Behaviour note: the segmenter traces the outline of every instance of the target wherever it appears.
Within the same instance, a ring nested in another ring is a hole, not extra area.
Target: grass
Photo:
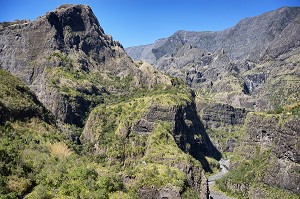
[[[58,52],[49,56],[49,61],[58,65],[45,68],[47,83],[62,95],[72,107],[76,107],[76,99],[81,98],[91,103],[87,113],[91,111],[86,124],[85,132],[87,142],[77,146],[69,137],[74,135],[77,139],[80,134],[76,126],[64,125],[64,132],[60,132],[55,125],[44,120],[44,110],[28,87],[5,71],[0,71],[1,78],[0,99],[0,114],[3,107],[18,111],[29,110],[36,110],[37,114],[23,120],[9,119],[0,125],[0,198],[16,198],[20,197],[33,198],[136,198],[138,188],[153,188],[171,187],[184,194],[186,198],[197,198],[195,192],[189,184],[186,168],[191,169],[195,183],[201,182],[202,170],[200,163],[192,157],[179,149],[172,135],[172,124],[161,121],[153,122],[153,132],[145,134],[133,131],[133,126],[150,111],[152,107],[159,107],[172,110],[182,106],[192,103],[193,97],[189,89],[175,79],[170,79],[176,86],[161,84],[155,84],[150,89],[148,85],[136,85],[135,78],[131,75],[121,78],[97,72],[79,70],[70,57]],[[131,180],[126,182],[128,176]]]

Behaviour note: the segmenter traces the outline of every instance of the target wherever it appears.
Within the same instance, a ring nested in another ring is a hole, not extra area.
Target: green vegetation
[[[60,93],[71,107],[73,113],[77,120],[73,123],[78,127],[83,127],[86,119],[93,108],[101,104],[106,105],[116,104],[129,101],[136,98],[150,98],[153,96],[162,97],[167,96],[168,99],[174,95],[182,95],[174,98],[182,100],[180,97],[190,100],[190,96],[184,96],[191,92],[188,88],[178,80],[174,78],[164,77],[170,79],[176,86],[165,84],[161,84],[147,85],[139,82],[136,77],[130,74],[123,77],[119,77],[114,74],[111,74],[106,71],[103,72],[99,70],[95,71],[83,70],[70,57],[63,53],[59,52],[56,52],[48,57],[49,65],[45,70],[46,79],[49,86],[53,88]],[[162,98],[157,100],[157,103],[163,103],[160,105],[168,105],[174,101],[167,101]]]
[[[240,125],[235,125],[233,126],[229,125],[227,126],[216,128],[208,128],[207,131],[208,134],[211,139],[216,141],[217,142],[220,149],[221,150],[225,150],[228,145],[228,142],[232,141],[237,142],[242,135],[242,126]]]
[[[271,111],[268,111],[269,114],[281,114],[281,113],[285,114],[300,115],[300,102],[298,102],[288,105],[286,105],[282,107],[279,107]]]
[[[141,87],[132,87],[134,80],[130,75],[124,78],[106,77],[99,73],[89,73],[77,70],[71,59],[59,54],[53,54],[49,60],[57,59],[68,67],[61,67],[47,68],[47,74],[53,87],[69,99],[75,99],[79,96],[93,103],[91,107],[98,105],[91,113],[88,119],[81,140],[87,140],[79,146],[68,137],[72,135],[80,136],[80,129],[75,126],[64,124],[64,129],[70,133],[62,132],[53,124],[44,118],[52,117],[38,101],[28,87],[5,71],[1,71],[0,89],[1,103],[0,115],[2,124],[0,126],[0,198],[15,198],[19,197],[36,198],[137,198],[138,189],[158,189],[164,187],[170,187],[182,194],[184,198],[198,198],[194,190],[190,187],[185,169],[188,166],[192,168],[195,182],[201,182],[202,171],[200,163],[192,157],[179,149],[172,135],[172,124],[168,122],[155,122],[150,132],[145,134],[134,131],[134,127],[141,118],[150,112],[151,107],[171,108],[185,105],[192,102],[192,94],[186,86],[179,84],[175,86],[167,85],[156,85],[149,89]],[[106,92],[96,95],[88,92],[93,89],[100,90],[111,85],[123,92],[110,93]],[[6,112],[6,108],[12,110],[18,113],[28,109],[30,111],[34,110],[38,114],[23,114],[27,117],[20,119],[14,117],[13,111]]]
[[[221,179],[216,181],[218,188],[222,191],[239,198],[248,198],[252,190],[259,190],[264,198],[288,198],[295,199],[299,197],[295,194],[285,190],[270,186],[264,183],[264,179],[268,179],[269,174],[268,169],[272,167],[272,164],[270,164],[274,158],[270,152],[271,151],[264,151],[263,149],[257,148],[253,155],[253,158],[245,159],[239,162],[238,166],[232,170]]]
[[[170,186],[175,187],[181,193],[188,189],[187,176],[180,168],[184,168],[184,165],[190,165],[194,168],[199,168],[198,175],[193,177],[201,181],[201,164],[189,155],[179,149],[171,133],[172,129],[171,123],[165,122],[156,122],[151,133],[142,133],[134,131],[134,127],[139,120],[151,110],[151,107],[156,106],[166,107],[179,106],[191,100],[189,94],[179,91],[173,94],[174,90],[164,91],[157,90],[150,93],[145,93],[144,97],[133,98],[129,101],[107,105],[100,105],[92,111],[87,121],[85,129],[83,133],[83,139],[87,139],[97,146],[98,154],[95,155],[97,161],[106,167],[113,168],[131,179],[129,183],[125,185],[130,190],[137,190],[140,188],[157,189],[166,186]],[[188,194],[192,194],[190,190]]]
[[[46,111],[42,105],[38,101],[33,92],[20,80],[11,75],[8,71],[0,70],[0,114],[0,124],[7,120],[22,119],[33,116],[34,115],[39,116],[43,116]]]
[[[28,198],[98,198],[108,198],[109,192],[121,191],[125,188],[120,177],[114,173],[107,171],[102,171],[102,166],[93,162],[86,156],[79,156],[68,147],[68,143],[64,143],[65,138],[54,128],[36,118],[34,118],[25,123],[16,122],[12,123],[7,122],[5,126],[1,128],[0,151],[1,179],[0,192],[1,198],[7,198],[27,195]]]
[[[280,167],[280,161],[276,155],[276,150],[282,150],[277,146],[280,145],[277,140],[284,139],[284,130],[279,130],[284,128],[285,123],[291,121],[299,116],[292,115],[292,111],[298,108],[298,104],[285,106],[280,114],[273,114],[262,112],[249,112],[245,122],[245,126],[241,130],[242,133],[239,139],[236,147],[231,155],[230,160],[233,167],[224,177],[216,182],[218,189],[230,195],[240,198],[251,198],[254,193],[258,194],[259,192],[261,198],[298,198],[299,196],[292,192],[282,188],[277,187],[278,182],[276,182],[278,177],[273,173],[278,171],[278,167]],[[276,130],[270,129],[272,139],[266,141],[262,138],[255,140],[256,134],[251,134],[253,130],[253,125],[257,125],[261,124],[259,131],[265,132],[264,127],[269,128],[273,128]],[[293,169],[286,169],[286,173],[295,172]]]

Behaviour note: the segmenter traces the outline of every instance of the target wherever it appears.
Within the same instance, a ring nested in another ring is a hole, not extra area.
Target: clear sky
[[[300,0],[18,0],[0,0],[0,21],[12,21],[16,19],[28,19],[33,20],[39,16],[43,15],[47,12],[52,10],[62,4],[68,3],[77,4],[85,4],[90,6],[97,17],[102,27],[106,33],[112,35],[114,39],[120,41],[124,47],[153,43],[156,39],[167,37],[171,35],[178,30],[203,31],[209,30],[213,31],[218,30],[222,30],[233,26],[240,20],[244,18],[254,16],[285,6],[300,6]]]

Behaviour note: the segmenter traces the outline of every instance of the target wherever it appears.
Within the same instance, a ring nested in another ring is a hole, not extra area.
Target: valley
[[[159,39],[153,44],[125,48],[103,30],[98,20],[89,6],[65,4],[33,20],[21,20],[0,23],[0,198],[104,198],[185,199],[208,198],[207,187],[213,198],[299,198],[300,192],[300,126],[300,7],[283,7],[258,16],[241,20],[237,25],[222,31],[201,32],[179,31],[167,38]]]

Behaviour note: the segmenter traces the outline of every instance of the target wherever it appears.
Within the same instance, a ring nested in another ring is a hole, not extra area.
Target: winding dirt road
[[[210,192],[210,198],[213,199],[235,199],[231,197],[229,197],[220,192],[215,191],[211,188],[215,185],[215,180],[217,180],[221,178],[223,176],[228,172],[229,164],[229,160],[222,159],[219,161],[220,165],[220,172],[212,176],[208,177],[208,184]]]

